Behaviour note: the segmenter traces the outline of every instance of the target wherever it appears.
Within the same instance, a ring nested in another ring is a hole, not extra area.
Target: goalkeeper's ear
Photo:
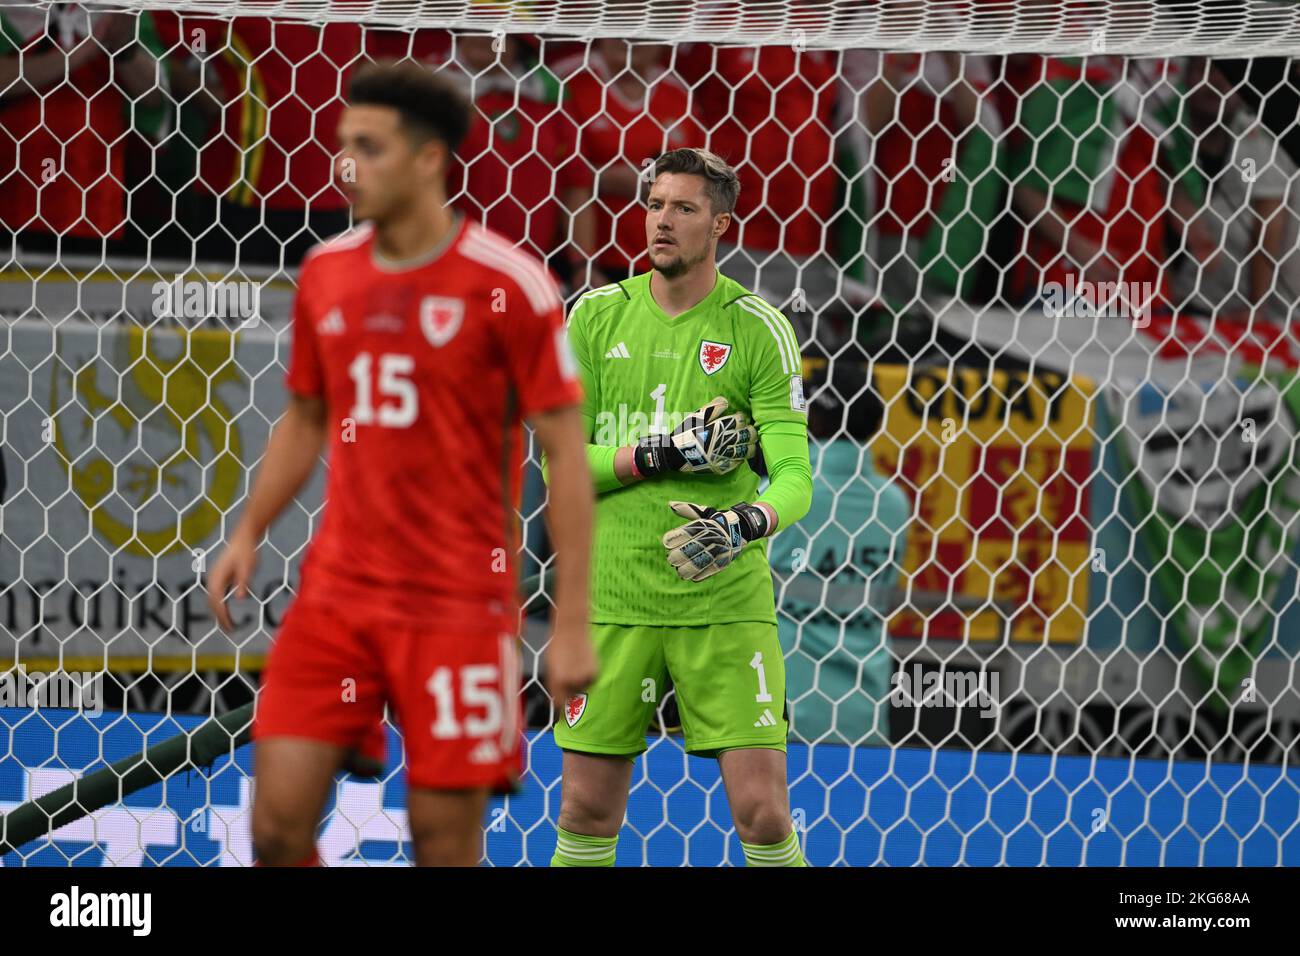
[[[714,223],[713,236],[714,240],[720,240],[732,223],[733,217],[731,213],[727,212],[723,212],[715,216]]]

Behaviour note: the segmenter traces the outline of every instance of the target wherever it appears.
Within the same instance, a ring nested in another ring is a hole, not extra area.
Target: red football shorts
[[[386,703],[394,713],[404,736],[409,786],[442,790],[487,787],[495,791],[512,790],[522,773],[519,657],[517,637],[500,629],[451,623],[437,628],[396,625],[296,600],[287,612],[264,669],[254,724],[254,738],[297,737],[327,742],[371,756],[383,753],[382,722]]]

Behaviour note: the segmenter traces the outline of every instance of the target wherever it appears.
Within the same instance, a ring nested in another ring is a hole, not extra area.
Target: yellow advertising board
[[[993,640],[1008,634],[1017,642],[1079,642],[1087,615],[1090,566],[1089,481],[1092,471],[1091,382],[1045,373],[908,367],[876,364],[870,369],[875,391],[885,405],[882,427],[871,445],[877,468],[894,479],[914,502],[902,583],[909,596],[908,607],[890,619],[890,634],[903,637]],[[816,382],[826,363],[806,359],[807,377]],[[930,613],[917,610],[930,602],[938,608]],[[935,601],[920,601],[923,592]]]

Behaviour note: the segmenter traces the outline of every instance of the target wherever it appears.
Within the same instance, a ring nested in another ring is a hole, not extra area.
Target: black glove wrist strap
[[[758,506],[746,503],[738,503],[730,509],[740,518],[742,536],[747,541],[752,541],[767,536],[769,529],[769,519],[766,511]]]
[[[684,457],[667,435],[654,435],[641,439],[633,449],[634,461],[637,470],[645,477],[650,477],[666,471],[679,470],[685,462]]]

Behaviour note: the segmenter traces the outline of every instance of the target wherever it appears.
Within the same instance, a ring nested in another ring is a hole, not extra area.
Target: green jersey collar
[[[652,271],[639,276],[640,293],[649,312],[667,326],[676,327],[719,305],[724,294],[725,279],[715,266],[715,281],[712,289],[706,296],[689,309],[676,316],[669,316],[655,300],[651,292],[651,281]]]

